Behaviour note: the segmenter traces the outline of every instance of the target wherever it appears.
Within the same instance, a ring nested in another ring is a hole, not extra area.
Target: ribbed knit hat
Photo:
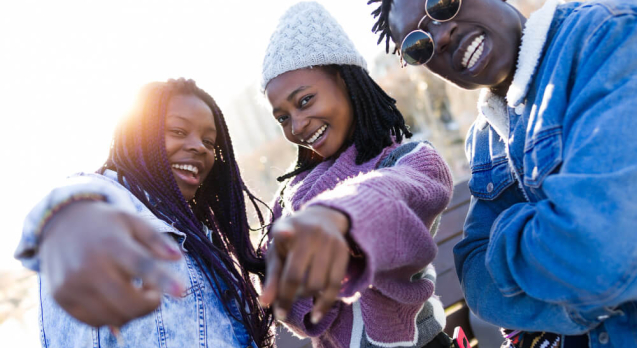
[[[290,7],[280,19],[276,29],[272,35],[264,59],[262,69],[261,90],[264,91],[268,83],[274,78],[286,72],[314,66],[335,64],[340,65],[356,65],[366,69],[366,61],[356,49],[353,43],[339,24],[324,7],[315,2],[301,2]]]

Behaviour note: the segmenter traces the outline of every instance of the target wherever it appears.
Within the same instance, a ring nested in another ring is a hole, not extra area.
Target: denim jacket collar
[[[561,0],[548,0],[544,6],[532,14],[527,21],[524,29],[518,56],[517,66],[512,83],[507,92],[506,99],[499,96],[486,89],[482,89],[478,103],[478,109],[482,122],[488,122],[502,139],[508,139],[509,133],[509,120],[507,107],[515,108],[523,103],[537,68],[557,6],[565,1]]]

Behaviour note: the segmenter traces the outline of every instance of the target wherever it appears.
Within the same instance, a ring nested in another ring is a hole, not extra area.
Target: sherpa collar
[[[509,134],[509,123],[507,106],[514,108],[522,104],[527,93],[538,64],[542,50],[546,41],[548,32],[558,5],[564,2],[563,0],[548,0],[543,7],[532,14],[527,21],[524,28],[519,51],[517,66],[512,83],[506,95],[506,100],[487,89],[482,89],[478,103],[478,110],[486,120],[503,139],[507,139]]]

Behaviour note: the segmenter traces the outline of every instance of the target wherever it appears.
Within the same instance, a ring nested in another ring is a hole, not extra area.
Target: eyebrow
[[[192,124],[192,122],[187,118],[179,114],[169,114],[168,113],[167,118],[178,118],[190,124]],[[208,127],[209,132],[210,131],[213,131],[216,135],[217,131],[216,127]]]
[[[296,95],[306,89],[310,88],[310,86],[305,85],[299,87],[289,94],[287,98],[286,99],[287,101],[292,102]],[[280,108],[274,108],[272,112],[274,114],[275,114],[280,111]]]

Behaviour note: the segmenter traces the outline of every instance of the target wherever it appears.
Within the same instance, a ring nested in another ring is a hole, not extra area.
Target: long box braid
[[[126,186],[156,216],[186,233],[185,247],[203,270],[209,282],[214,283],[219,298],[229,300],[220,293],[219,278],[229,287],[231,297],[238,301],[241,318],[235,318],[245,324],[246,328],[259,347],[273,346],[271,326],[273,320],[271,311],[262,309],[258,302],[258,295],[250,278],[250,273],[254,274],[263,282],[265,274],[265,262],[259,247],[255,250],[250,241],[244,194],[254,206],[262,226],[264,220],[256,203],[264,204],[249,192],[240,175],[227,126],[221,111],[212,97],[197,87],[194,81],[179,79],[161,83],[151,83],[143,88],[138,98],[139,102],[133,112],[118,125],[107,161],[100,173],[107,169],[116,171],[121,184]],[[196,95],[211,108],[217,129],[216,162],[192,201],[186,201],[178,188],[166,154],[164,129],[167,105],[172,95]],[[210,231],[210,240],[203,225]],[[222,301],[229,314],[226,301]]]

